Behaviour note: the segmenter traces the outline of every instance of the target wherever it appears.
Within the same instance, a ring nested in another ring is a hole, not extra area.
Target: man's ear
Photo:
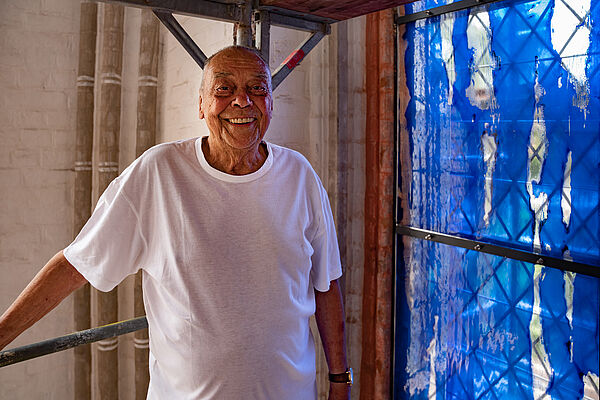
[[[199,119],[204,119],[204,113],[202,109],[202,95],[200,92],[199,97]]]

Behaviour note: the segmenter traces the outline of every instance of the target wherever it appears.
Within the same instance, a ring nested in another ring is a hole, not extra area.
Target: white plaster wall
[[[79,23],[79,2],[63,0],[3,0],[0,4],[0,143],[0,307],[2,313],[48,259],[72,239],[72,168],[74,160],[76,93]],[[0,369],[0,399],[68,399],[72,390],[72,352],[67,351]],[[9,348],[72,332],[72,301],[67,300],[11,344]]]

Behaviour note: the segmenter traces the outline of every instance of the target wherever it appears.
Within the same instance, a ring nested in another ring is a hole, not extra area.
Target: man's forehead
[[[233,51],[227,51],[217,55],[211,61],[207,69],[212,72],[215,77],[232,75],[236,72],[240,70],[246,73],[249,73],[258,77],[268,77],[269,73],[268,68],[260,58],[253,54],[246,51],[237,50]]]

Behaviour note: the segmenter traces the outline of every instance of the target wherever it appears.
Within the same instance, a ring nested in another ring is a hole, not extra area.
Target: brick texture
[[[35,1],[5,0],[0,5],[0,136],[2,143],[0,151],[0,236],[0,309],[4,310],[50,257],[71,240],[72,191],[72,171],[74,146],[77,45],[79,6],[77,2],[61,0]],[[70,352],[64,352],[4,368],[0,374],[0,399],[67,399],[71,397],[72,373]],[[67,300],[9,346],[13,347],[72,332],[72,303]]]

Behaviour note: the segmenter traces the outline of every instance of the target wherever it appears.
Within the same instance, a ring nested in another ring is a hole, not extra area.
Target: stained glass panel
[[[406,119],[405,137],[410,143],[410,159],[401,166],[400,176],[410,176],[407,210],[412,226],[596,265],[600,264],[600,169],[600,1],[537,0],[501,2],[408,24],[403,38],[409,45],[403,60],[410,97],[407,109],[400,111]],[[419,398],[598,399],[600,292],[599,279],[405,237],[404,256],[399,258],[396,397]],[[407,7],[407,14],[431,7],[419,1]]]

